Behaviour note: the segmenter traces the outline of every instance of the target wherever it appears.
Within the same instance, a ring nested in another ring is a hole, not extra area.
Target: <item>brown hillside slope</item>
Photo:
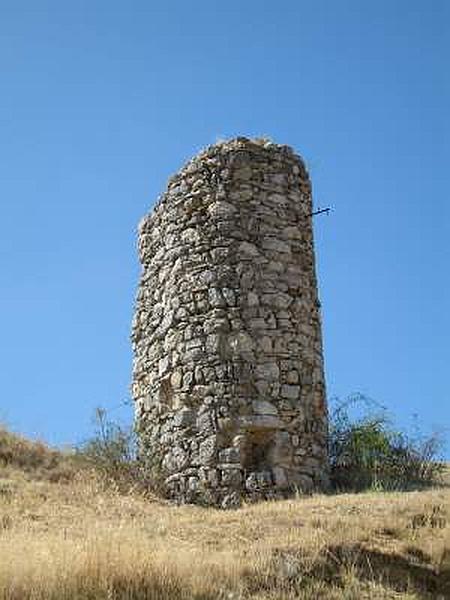
[[[3,431],[0,437],[0,598],[9,600],[122,599],[261,600],[395,598],[450,598],[450,493],[448,488],[408,493],[371,493],[355,495],[319,496],[248,506],[231,513],[191,506],[175,507],[134,495],[120,495],[101,486],[93,476],[83,472],[67,457]]]

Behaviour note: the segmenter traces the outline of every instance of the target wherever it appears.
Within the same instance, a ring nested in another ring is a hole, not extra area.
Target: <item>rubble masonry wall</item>
[[[139,250],[142,268],[132,335],[135,360],[132,386],[141,456],[149,470],[164,474],[169,495],[177,500],[231,507],[246,499],[283,497],[295,490],[307,492],[327,484],[327,417],[320,318],[313,243],[311,186],[303,161],[288,147],[261,140],[236,139],[208,147],[173,177],[155,209],[140,223]]]

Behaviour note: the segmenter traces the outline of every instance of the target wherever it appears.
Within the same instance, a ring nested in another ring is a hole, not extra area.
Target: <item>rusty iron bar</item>
[[[331,207],[326,207],[328,208],[320,209],[320,208],[305,216],[312,217],[316,215],[324,213],[329,214],[330,210],[331,212]]]

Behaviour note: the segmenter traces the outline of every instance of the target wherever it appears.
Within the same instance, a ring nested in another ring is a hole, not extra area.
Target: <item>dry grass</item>
[[[445,487],[423,492],[320,496],[247,506],[233,513],[191,506],[175,507],[137,495],[121,495],[100,485],[93,475],[79,470],[67,457],[56,457],[42,445],[10,439],[8,445],[22,443],[20,458],[5,460],[6,431],[0,445],[0,599],[70,599],[112,599],[292,600],[296,598],[350,599],[375,598],[450,598],[450,491]],[[57,467],[67,474],[62,478],[48,476]],[[41,458],[36,464],[34,449]]]
[[[70,481],[78,471],[81,461],[72,453],[66,453],[49,448],[46,444],[38,441],[32,441],[10,432],[0,424],[0,476],[6,478],[9,474],[13,474],[15,479],[20,478],[31,480],[46,480],[54,482]]]

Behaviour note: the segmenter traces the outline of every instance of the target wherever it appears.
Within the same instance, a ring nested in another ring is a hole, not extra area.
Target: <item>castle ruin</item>
[[[140,222],[139,251],[142,268],[132,335],[135,360],[132,387],[141,458],[149,471],[163,475],[169,496],[180,501],[228,507],[238,506],[243,499],[282,498],[296,491],[307,492],[327,486],[327,418],[320,316],[313,245],[311,184],[303,162],[290,148],[262,140],[239,138],[210,146],[170,179],[168,187],[153,211]]]

